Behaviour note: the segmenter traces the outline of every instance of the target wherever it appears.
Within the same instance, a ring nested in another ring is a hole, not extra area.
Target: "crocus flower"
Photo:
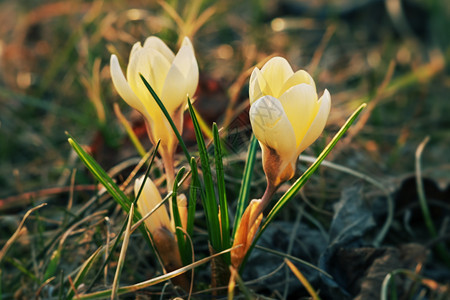
[[[199,72],[192,44],[188,38],[184,38],[183,42],[176,56],[161,39],[152,36],[147,38],[143,45],[139,42],[134,44],[131,51],[125,78],[116,55],[111,55],[110,70],[113,83],[120,96],[131,106],[140,112],[144,117],[146,121],[150,139],[154,145],[160,138],[160,153],[164,162],[168,179],[168,185],[171,189],[173,175],[173,157],[178,141],[169,123],[140,77],[141,73],[149,83],[163,103],[180,133],[182,133],[183,113],[187,103],[187,96],[193,97],[198,84]]]
[[[330,111],[331,101],[329,92],[325,90],[322,96],[318,99],[315,83],[311,76],[304,70],[300,70],[294,73],[290,65],[284,58],[274,57],[267,62],[261,70],[255,68],[250,79],[249,95],[250,99],[250,119],[253,131],[262,148],[263,166],[268,182],[268,186],[277,187],[281,183],[292,178],[295,172],[297,159],[301,152],[313,143],[321,134],[325,126]]]

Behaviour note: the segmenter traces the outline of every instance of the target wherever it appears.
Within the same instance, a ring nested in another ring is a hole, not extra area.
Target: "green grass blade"
[[[225,184],[223,163],[222,159],[223,155],[222,151],[221,142],[217,125],[216,123],[213,123],[214,149],[215,155],[215,159],[217,182],[218,188],[219,202],[219,206],[221,222],[222,245],[223,249],[231,247],[229,225],[228,206],[227,201]],[[228,260],[229,258],[229,254],[223,256]],[[231,263],[231,261],[228,262]]]
[[[130,208],[131,203],[127,196],[120,189],[98,163],[87,153],[84,150],[74,138],[69,135],[68,141],[72,147],[76,152],[86,166],[99,182],[105,187],[108,192],[119,205],[128,213]]]
[[[56,249],[52,254],[50,260],[50,261],[44,273],[44,276],[42,281],[44,282],[48,279],[54,276],[55,274],[60,261],[61,255],[61,249]]]
[[[196,161],[193,156],[190,161],[191,171],[192,171],[191,176],[192,180],[191,181],[189,196],[187,226],[186,231],[188,235],[192,237],[193,233],[193,229],[195,217],[196,205],[198,194],[202,192],[198,176],[197,165]]]
[[[91,268],[93,264],[97,259],[99,256],[99,254],[103,252],[104,248],[100,247],[84,262],[76,276],[73,282],[74,287],[77,288],[82,283],[83,283],[84,279]],[[72,299],[74,295],[74,290],[70,288],[68,295],[67,294],[67,299]]]
[[[179,228],[183,228],[178,206],[177,200],[178,184],[180,180],[184,174],[185,170],[183,166],[177,174],[174,182],[173,191],[171,199],[172,203],[173,216],[176,230],[175,231],[176,234],[178,247],[183,264],[183,265],[187,265],[191,262],[191,258],[192,254],[190,250],[190,247],[186,247],[186,241],[183,230]]]
[[[256,154],[258,147],[258,141],[254,135],[252,135],[250,143],[241,183],[241,186],[238,198],[232,236],[234,237],[237,228],[244,212],[248,204],[252,178],[254,164],[256,160]]]
[[[142,74],[139,74],[144,84],[155,100],[160,108],[167,119],[173,130],[185,155],[187,159],[189,162],[191,157],[183,140],[170,115],[166,109],[164,105],[161,100],[148,82],[143,76]]]
[[[203,136],[190,100],[188,99],[189,110],[193,123],[200,156],[201,166],[203,174],[204,187],[206,192],[206,197],[202,198],[208,225],[210,242],[215,250],[218,251],[222,250],[220,228],[218,218],[218,212],[213,181],[210,167],[208,154]]]
[[[282,208],[289,200],[293,199],[296,194],[309,178],[315,171],[345,133],[353,123],[361,112],[366,106],[365,102],[364,104],[360,105],[336,134],[330,142],[325,148],[315,161],[295,182],[276,203],[263,222],[261,228],[253,240],[252,244],[247,252],[240,270],[242,270],[245,263],[259,238],[265,230]]]
[[[117,266],[116,271],[113,282],[111,295],[111,299],[116,299],[116,296],[117,290],[119,286],[119,282],[125,262],[126,252],[127,252],[131,234],[131,228],[132,224],[135,205],[136,204],[132,203],[128,217],[126,229],[124,235],[124,237],[123,242],[118,261],[117,262]]]

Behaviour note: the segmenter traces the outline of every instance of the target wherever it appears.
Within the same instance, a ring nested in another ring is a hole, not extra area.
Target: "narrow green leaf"
[[[228,205],[227,202],[226,193],[223,164],[222,157],[223,156],[220,137],[219,134],[217,124],[213,123],[214,146],[215,158],[216,172],[218,189],[219,199],[219,206],[221,222],[222,245],[223,249],[231,247],[229,227]],[[231,257],[227,254],[223,256],[228,260]],[[231,265],[231,260],[227,262]]]
[[[69,135],[68,141],[73,148],[86,166],[99,182],[105,187],[108,192],[119,205],[128,213],[131,204],[127,196],[120,189],[97,162],[88,154],[84,150],[74,138]]]
[[[356,119],[360,113],[366,106],[365,102],[364,104],[360,105],[336,134],[330,142],[325,148],[315,161],[295,182],[276,203],[263,222],[261,228],[253,240],[252,244],[247,252],[243,262],[240,268],[242,270],[249,256],[261,235],[286,203],[290,200],[293,199],[296,194],[309,178],[315,171],[345,133],[353,123]]]
[[[44,282],[48,279],[54,276],[55,273],[60,260],[61,254],[61,249],[56,249],[52,254],[50,261],[47,267],[45,273],[44,271],[44,276],[42,281]]]
[[[192,157],[190,161],[191,171],[192,171],[191,176],[192,180],[191,181],[189,197],[188,210],[187,228],[186,229],[188,235],[192,237],[193,233],[193,228],[194,224],[196,207],[197,198],[197,196],[199,192],[201,197],[201,188],[198,176],[197,165],[196,161],[194,157]]]
[[[252,135],[250,143],[246,161],[239,194],[238,199],[234,223],[232,236],[234,237],[237,228],[244,212],[248,204],[252,178],[254,164],[256,160],[256,154],[258,147],[258,141],[254,135]]]
[[[209,159],[204,139],[193,108],[189,98],[188,101],[189,110],[193,123],[201,161],[201,167],[203,174],[203,180],[206,193],[206,199],[202,198],[209,230],[209,238],[213,247],[217,251],[222,250],[220,228],[218,220],[218,212],[213,181],[210,168]]]
[[[93,264],[96,260],[99,254],[103,252],[105,248],[101,247],[100,247],[84,262],[76,276],[73,282],[75,288],[79,288],[78,287],[83,281]],[[67,296],[68,299],[72,299],[74,295],[74,290],[70,289]]]
[[[25,266],[24,266],[22,262],[16,258],[8,257],[7,258],[6,256],[5,261],[11,264],[17,268],[20,271],[31,279],[37,284],[41,284],[41,281]],[[2,282],[2,280],[1,279],[0,282],[0,286]],[[0,273],[2,269],[0,268]]]
[[[176,234],[178,247],[183,264],[183,265],[187,265],[191,262],[191,258],[192,254],[190,250],[190,247],[186,247],[186,240],[183,231],[179,228],[183,228],[181,218],[178,207],[177,199],[178,191],[178,184],[184,173],[186,168],[182,167],[179,172],[178,172],[174,181],[173,191],[172,196],[172,200],[171,198],[172,204],[173,216],[176,230]]]
[[[167,119],[175,134],[184,153],[187,159],[187,161],[190,161],[190,157],[191,157],[183,140],[171,117],[161,100],[148,82],[143,76],[142,74],[139,74],[144,84],[155,100],[160,108]]]

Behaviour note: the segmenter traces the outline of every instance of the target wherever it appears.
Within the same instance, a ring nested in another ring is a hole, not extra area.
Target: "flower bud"
[[[261,146],[262,150],[264,171],[270,184],[277,186],[281,183],[292,178],[295,172],[297,159],[301,152],[313,143],[321,134],[325,126],[330,111],[331,101],[329,92],[325,90],[322,96],[318,99],[315,83],[311,76],[306,72],[301,70],[294,73],[288,62],[284,58],[274,57],[267,62],[261,70],[255,68],[250,79],[249,96],[251,105],[250,112],[250,120],[253,131]]]
[[[140,196],[137,202],[137,206],[140,213],[143,217],[155,208],[162,200],[161,196],[157,188],[151,179],[147,178],[146,180]],[[171,223],[167,210],[164,203],[145,220],[145,225],[152,235],[156,233],[160,228],[164,228],[170,232],[174,232]],[[134,187],[135,195],[137,196],[142,184],[144,180],[144,176],[136,179]]]
[[[239,245],[241,247],[236,248],[231,251],[231,262],[233,267],[238,268],[241,264],[248,250],[249,249],[257,231],[262,220],[263,214],[262,214],[259,206],[261,203],[261,199],[253,199],[247,207],[243,214],[235,234],[235,237],[233,243],[233,248]]]

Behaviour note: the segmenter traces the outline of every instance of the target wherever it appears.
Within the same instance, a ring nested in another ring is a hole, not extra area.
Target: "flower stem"
[[[254,215],[255,220],[259,215],[259,214],[263,212],[263,211],[267,206],[270,202],[271,199],[273,195],[276,191],[278,189],[279,185],[274,185],[271,180],[267,180],[267,184],[266,189],[262,197],[258,207],[255,212],[256,212]],[[253,219],[252,222],[254,221]]]

